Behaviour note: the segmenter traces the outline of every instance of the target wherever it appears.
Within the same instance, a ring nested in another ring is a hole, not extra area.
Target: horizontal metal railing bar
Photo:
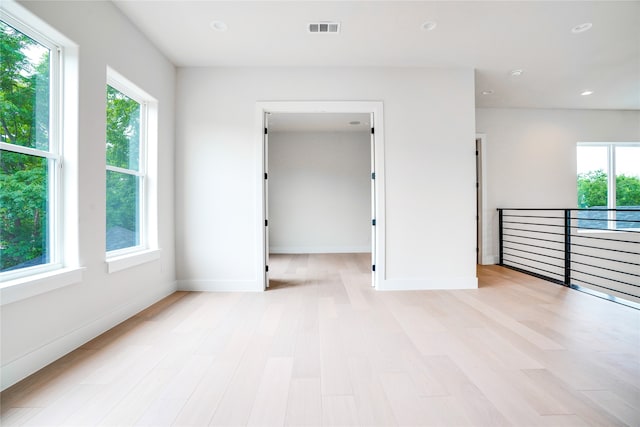
[[[505,253],[504,255],[517,258],[520,259],[524,259],[533,262],[563,269],[564,267],[561,265],[559,265],[543,261],[533,259],[523,256],[511,253]]]
[[[541,268],[534,267],[514,261],[510,261],[511,263],[523,266],[529,268],[527,269],[532,269],[545,272],[546,273],[557,276],[562,276],[561,274],[554,272],[549,271]],[[564,283],[559,279],[554,279],[559,281],[559,283]],[[507,265],[503,263],[503,265],[507,266],[509,265]],[[527,270],[525,269],[521,269],[525,271]]]
[[[640,277],[640,274],[631,273],[613,269],[609,268],[581,262],[574,259],[572,259],[572,263],[574,264],[578,264],[586,266],[592,268],[614,272],[620,274],[628,275],[638,277]],[[640,287],[640,284],[636,286]],[[614,280],[612,279],[606,279],[609,280]],[[631,286],[635,286],[637,285],[633,285]]]
[[[580,230],[596,230],[616,232],[632,233],[636,233],[640,234],[640,231],[636,231],[635,229],[607,228],[599,227],[588,227],[577,225],[569,225],[568,228]],[[561,224],[556,224],[538,223],[532,222],[510,221],[503,221],[503,224],[516,224],[536,226],[551,227],[565,228],[565,225]],[[640,225],[640,221],[620,220],[614,220],[598,219],[595,221],[610,221],[633,222],[638,222]],[[572,220],[576,220],[576,218],[572,218]],[[526,230],[529,231],[535,231],[533,230]]]
[[[604,286],[592,283],[582,279],[575,279],[579,282],[581,282],[588,285],[593,286],[611,291],[622,294],[627,295],[634,297],[638,297],[636,295],[622,291]]]
[[[535,223],[528,222],[514,221],[503,221],[503,224],[516,224],[529,225],[536,226],[553,227],[557,227],[564,228],[564,224],[555,224]]]
[[[623,253],[633,255],[640,255],[640,253],[633,252],[616,249],[592,246],[575,243],[572,242],[572,246],[582,247],[587,248],[607,251],[619,253]],[[542,241],[553,243],[562,243],[562,241],[556,240],[545,239],[528,236],[516,235],[515,234],[503,233],[504,236],[520,238]],[[625,241],[620,241],[613,239],[612,241],[619,242],[623,242]],[[626,242],[629,243],[637,243],[635,242]],[[557,234],[558,233],[552,233]]]
[[[573,243],[572,241],[571,246],[573,246],[582,247],[591,249],[602,250],[619,253],[623,253],[633,255],[640,255],[640,253],[621,250],[615,249],[598,247]]]
[[[503,242],[506,243],[518,244],[520,245],[534,247],[542,249],[554,251],[563,253],[565,251],[562,249],[560,249],[542,246],[530,244],[528,243],[517,242],[503,239]],[[556,242],[559,243],[563,243],[561,242]]]
[[[574,269],[570,269],[572,272],[579,273],[592,277],[596,277],[602,279],[626,285],[640,288],[640,285],[638,285],[622,281],[615,279],[608,278],[603,276],[600,276],[595,274],[589,273],[579,270]]]
[[[612,209],[606,208],[497,208],[498,211],[560,211],[567,211],[565,210],[574,211],[609,211],[632,212],[640,212],[640,209],[634,209],[616,208]]]
[[[516,228],[510,227],[503,227],[503,230],[523,231],[528,232],[532,232],[544,234],[556,235],[563,236],[564,238],[564,233],[557,233],[542,231],[529,230]]]
[[[564,258],[550,255],[548,255],[536,252],[528,251],[522,249],[505,246],[504,249],[506,249],[516,251],[523,252],[536,255],[541,256],[548,258],[564,261]],[[563,265],[559,267],[563,268]]]
[[[640,266],[640,263],[636,263],[632,262],[609,258],[601,257],[594,255],[589,255],[577,252],[572,251],[572,255],[584,256],[585,257],[594,258],[607,261],[627,264],[635,266]]]
[[[572,234],[572,237],[579,238],[589,239],[600,240],[617,242],[622,243],[626,243],[637,244],[640,242],[624,240],[607,238],[594,236],[589,236],[576,234]]]
[[[562,244],[563,242],[558,240],[554,240],[538,238],[527,236],[516,235],[512,234],[504,233],[504,236],[515,237],[520,238],[524,238],[533,240],[542,241],[553,243]]]
[[[506,214],[502,213],[504,218],[508,217],[513,218],[530,218],[551,219],[555,219],[564,220],[564,216],[551,216],[529,215],[520,215]],[[640,220],[628,219],[619,219],[597,218],[584,218],[576,217],[572,216],[571,219],[575,220],[592,221],[612,221],[627,222],[640,223]],[[588,210],[589,212],[593,212],[592,210]],[[640,209],[638,212],[640,215]],[[581,210],[577,212],[582,212]],[[632,212],[636,212],[635,210]]]

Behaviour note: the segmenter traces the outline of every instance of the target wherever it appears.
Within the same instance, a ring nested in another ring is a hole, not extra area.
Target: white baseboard
[[[275,254],[305,254],[328,253],[367,253],[371,252],[371,246],[271,246],[268,252]]]
[[[254,280],[179,280],[177,284],[180,291],[191,291],[214,292],[228,292],[232,291],[249,292],[262,292],[263,288]]]
[[[380,281],[376,287],[377,290],[386,291],[425,290],[443,290],[466,289],[478,289],[478,281],[476,277],[432,277],[434,278],[412,279],[388,279]]]
[[[74,350],[103,333],[174,292],[176,288],[175,284],[166,287],[161,291],[144,297],[128,303],[95,320],[48,343],[39,348],[3,365],[0,374],[0,388],[4,390]]]

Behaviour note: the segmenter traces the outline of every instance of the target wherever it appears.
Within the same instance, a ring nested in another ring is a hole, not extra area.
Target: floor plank
[[[265,293],[175,293],[0,394],[0,424],[10,426],[32,425],[63,426],[277,425],[306,426],[337,425],[433,425],[470,426],[531,425],[535,426],[640,425],[640,312],[497,266],[478,267],[479,288],[474,290],[391,292],[379,292],[371,287],[370,254],[271,255],[271,286]]]

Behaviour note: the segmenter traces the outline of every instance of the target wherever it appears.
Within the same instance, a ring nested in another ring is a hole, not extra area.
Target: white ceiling
[[[469,2],[447,1],[241,1],[178,0],[166,1],[112,0],[178,67],[284,66],[289,67],[365,67],[378,66],[409,67],[466,67],[476,69],[476,105],[484,107],[596,108],[607,109],[640,109],[640,1],[529,1]],[[306,25],[316,21],[340,21],[341,34],[309,34]],[[580,34],[573,34],[570,29],[585,22],[593,23],[592,29]],[[213,31],[211,21],[223,21],[229,28],[224,32]],[[438,26],[432,31],[423,31],[422,23],[435,20]],[[514,69],[524,69],[521,77],[512,77],[509,72]],[[579,96],[587,88],[595,93],[590,96]],[[493,95],[481,95],[484,90],[493,90]]]
[[[309,131],[316,132],[363,132],[370,133],[370,115],[362,113],[270,113],[268,120],[269,132],[305,132]],[[356,124],[351,124],[351,122],[359,122]]]

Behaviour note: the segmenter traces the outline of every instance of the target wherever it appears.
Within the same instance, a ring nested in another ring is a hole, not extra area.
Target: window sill
[[[107,258],[106,262],[107,264],[107,269],[109,274],[126,269],[136,266],[159,259],[161,250],[159,249],[150,249],[118,256],[117,257]]]
[[[14,279],[1,284],[0,291],[0,306],[5,305],[25,299],[67,286],[82,282],[82,273],[85,268],[64,268],[26,277]]]

